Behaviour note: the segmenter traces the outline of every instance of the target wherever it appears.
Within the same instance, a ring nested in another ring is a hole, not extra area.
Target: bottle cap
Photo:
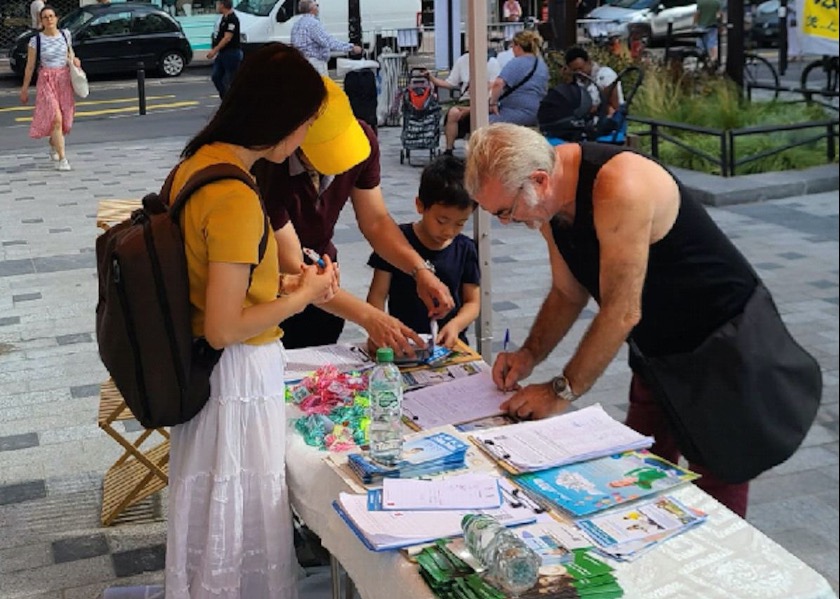
[[[376,354],[376,359],[377,363],[386,363],[394,361],[394,353],[392,348],[388,347],[382,347],[377,349]]]

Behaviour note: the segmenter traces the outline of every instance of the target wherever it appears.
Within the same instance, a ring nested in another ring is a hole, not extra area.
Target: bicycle
[[[838,110],[838,86],[840,82],[840,59],[836,56],[825,55],[820,58],[806,65],[801,74],[800,85],[807,102],[811,102],[813,98],[812,89],[826,99],[829,107]],[[825,79],[818,81],[820,72],[824,73]]]
[[[779,97],[779,76],[776,70],[768,60],[757,54],[750,52],[744,52],[743,83],[744,87],[760,85],[762,89],[772,92],[774,100]],[[670,56],[666,56],[666,61],[679,59],[683,73],[700,73],[715,74],[721,71],[722,65],[719,60],[712,61],[705,45],[701,47],[696,46],[687,48],[669,49]],[[695,32],[691,35],[696,37],[699,33]]]

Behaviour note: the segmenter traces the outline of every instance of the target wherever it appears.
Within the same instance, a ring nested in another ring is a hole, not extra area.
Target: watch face
[[[555,394],[559,396],[566,390],[567,386],[567,382],[565,377],[559,376],[552,379],[552,388]]]

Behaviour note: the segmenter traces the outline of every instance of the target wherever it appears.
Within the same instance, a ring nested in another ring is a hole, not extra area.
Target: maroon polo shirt
[[[302,246],[310,248],[335,260],[337,253],[332,241],[335,226],[353,188],[372,189],[380,185],[380,155],[378,139],[372,129],[364,121],[359,121],[371,144],[371,154],[367,159],[344,173],[333,177],[321,176],[320,194],[296,154],[281,164],[272,163],[266,160],[259,160],[252,169],[258,183],[273,229],[277,230],[291,221],[300,239]]]

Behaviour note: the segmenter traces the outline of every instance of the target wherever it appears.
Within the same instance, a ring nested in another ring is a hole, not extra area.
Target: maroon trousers
[[[652,391],[642,378],[635,374],[632,378],[629,396],[629,407],[626,424],[641,434],[654,437],[655,443],[651,448],[651,452],[674,463],[678,461],[680,454],[676,441],[672,433],[665,413],[660,403],[655,397]],[[726,483],[718,478],[702,465],[689,461],[689,468],[702,476],[693,483],[744,519],[746,515],[748,499],[749,483],[734,484]]]

